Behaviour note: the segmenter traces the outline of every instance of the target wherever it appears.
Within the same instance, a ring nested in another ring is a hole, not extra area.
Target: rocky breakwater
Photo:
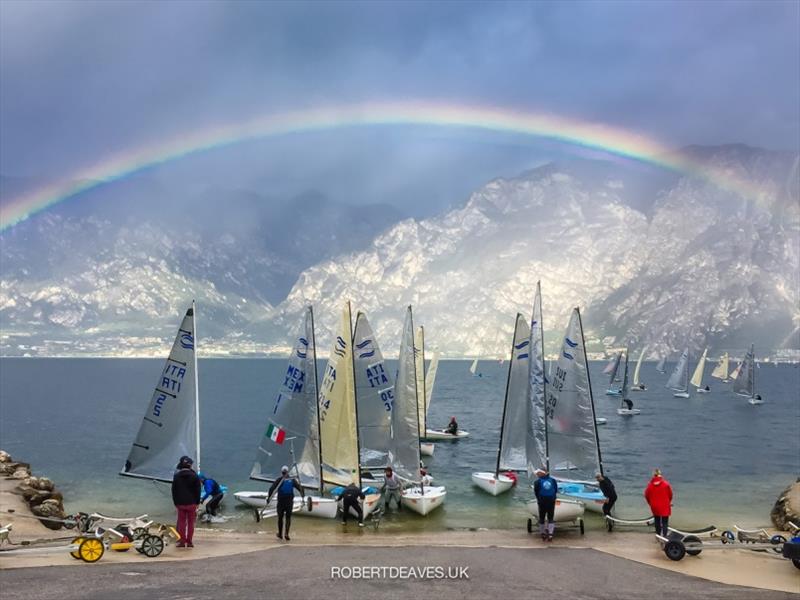
[[[17,484],[8,490],[12,493],[22,497],[33,515],[48,519],[64,519],[66,515],[64,510],[62,494],[56,490],[53,481],[46,477],[36,477],[31,474],[30,465],[26,463],[14,461],[7,452],[0,450],[0,474],[7,482],[17,480]],[[61,523],[41,519],[41,523],[50,529],[56,530],[62,527]]]
[[[800,526],[800,477],[796,482],[788,486],[780,495],[771,512],[771,519],[776,528],[782,531],[789,531],[788,523],[792,523],[796,526]]]

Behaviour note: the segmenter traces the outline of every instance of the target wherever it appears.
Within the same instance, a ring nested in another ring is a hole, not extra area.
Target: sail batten
[[[527,428],[525,424],[530,391],[529,376],[531,349],[531,330],[525,317],[521,314],[517,314],[512,345],[502,419],[496,473],[502,469],[517,470],[525,470],[527,466],[526,443]]]

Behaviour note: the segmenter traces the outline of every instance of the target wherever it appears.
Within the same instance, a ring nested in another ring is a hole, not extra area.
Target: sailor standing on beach
[[[177,510],[177,518],[176,529],[181,538],[175,546],[180,547],[193,547],[193,534],[197,507],[200,503],[201,487],[200,479],[192,468],[193,460],[187,456],[182,456],[179,461],[173,477],[171,489],[173,502]]]
[[[604,515],[609,516],[612,509],[618,498],[613,482],[602,474],[598,473],[595,478],[598,482],[600,491],[602,492],[605,497],[604,503],[602,509]]]
[[[673,495],[673,491],[668,481],[662,477],[660,469],[655,469],[654,474],[647,486],[644,492],[644,496],[650,507],[655,521],[655,530],[656,534],[666,537],[668,533],[668,521],[671,514],[671,506]]]
[[[268,493],[267,504],[271,501],[273,493],[277,490],[278,499],[277,508],[277,523],[278,529],[276,537],[290,541],[289,533],[294,502],[294,490],[297,489],[300,493],[302,498],[305,498],[304,491],[299,481],[295,478],[289,477],[289,470],[288,466],[282,466],[281,471],[281,477],[275,480],[270,488]],[[285,531],[283,526],[285,518]]]
[[[557,482],[550,476],[545,468],[541,468],[536,470],[537,479],[534,483],[534,493],[537,500],[539,511],[539,523],[540,533],[543,541],[552,541],[555,529],[554,514],[558,488]],[[545,526],[545,519],[548,521]]]
[[[390,506],[392,500],[395,500],[397,505],[397,509],[401,510],[401,483],[397,475],[393,473],[393,470],[390,466],[385,468],[384,487],[384,505],[387,510]]]

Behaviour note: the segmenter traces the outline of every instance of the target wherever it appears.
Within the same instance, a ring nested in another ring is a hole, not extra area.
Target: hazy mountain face
[[[800,205],[798,201],[798,157],[739,146],[689,149],[696,161],[724,167],[759,184],[765,191],[760,200],[745,199],[700,180],[601,162],[581,162],[543,167],[511,180],[496,180],[475,192],[463,207],[432,219],[398,221],[397,211],[381,206],[354,209],[333,205],[314,193],[288,203],[264,203],[257,194],[214,191],[196,201],[188,218],[166,202],[158,220],[142,205],[136,219],[115,217],[99,206],[82,216],[65,216],[55,212],[25,222],[0,236],[3,254],[0,306],[3,354],[89,352],[115,354],[158,350],[172,334],[188,301],[198,298],[199,330],[207,351],[238,354],[285,347],[306,302],[315,305],[320,352],[325,353],[343,301],[350,298],[354,309],[367,312],[384,351],[396,351],[404,305],[413,304],[416,323],[425,323],[429,346],[449,355],[507,355],[516,311],[529,315],[536,280],[542,281],[547,339],[559,339],[573,305],[582,308],[589,346],[650,343],[657,353],[691,344],[734,348],[753,342],[764,349],[799,345]]]

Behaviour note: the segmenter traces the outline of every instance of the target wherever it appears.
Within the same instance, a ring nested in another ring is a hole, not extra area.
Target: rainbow
[[[493,107],[473,107],[425,102],[405,101],[401,103],[372,103],[308,109],[267,115],[240,122],[216,126],[182,135],[174,139],[123,152],[73,174],[65,181],[46,186],[24,195],[3,202],[0,214],[0,232],[5,230],[54,205],[77,196],[81,193],[124,178],[142,170],[160,165],[195,154],[247,141],[282,135],[350,127],[385,125],[421,125],[448,128],[462,128],[540,137],[640,161],[683,173],[704,178],[719,187],[746,197],[758,198],[763,192],[753,184],[721,169],[707,170],[654,139],[625,130],[545,113],[532,113]]]

